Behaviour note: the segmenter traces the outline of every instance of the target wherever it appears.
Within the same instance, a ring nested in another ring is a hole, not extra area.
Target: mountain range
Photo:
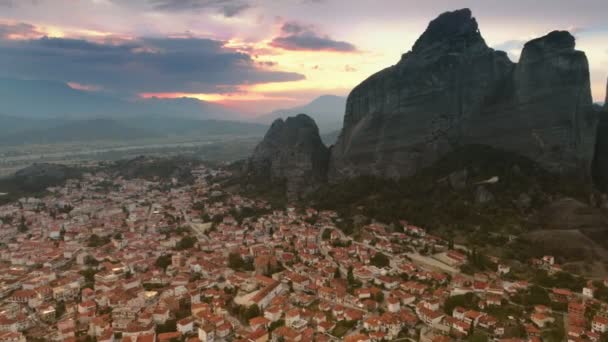
[[[342,97],[329,95],[322,96],[303,106],[276,111],[253,119],[249,119],[225,106],[190,98],[167,99],[153,98],[128,100],[109,95],[99,91],[86,91],[73,88],[66,83],[44,80],[23,80],[0,78],[0,97],[3,101],[0,105],[0,144],[54,143],[99,140],[129,140],[167,138],[173,136],[206,136],[229,135],[261,136],[274,119],[297,114],[303,112],[310,113],[321,126],[323,132],[330,134],[329,142],[335,141],[336,132],[340,127],[346,99]]]
[[[223,106],[190,98],[165,99],[155,98],[127,100],[99,92],[93,92],[74,89],[64,82],[41,80],[23,80],[0,78],[0,96],[3,100],[0,109],[2,113],[13,117],[38,119],[59,118],[68,119],[119,118],[157,115],[196,119],[212,119],[235,120],[240,118],[239,114]]]

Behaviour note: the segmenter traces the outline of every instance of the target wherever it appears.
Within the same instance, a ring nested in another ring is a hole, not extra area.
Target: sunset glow
[[[210,2],[191,1],[197,10],[186,10],[176,5],[172,11],[157,9],[146,0],[129,2],[102,0],[47,2],[29,1],[3,8],[0,17],[0,36],[9,47],[21,42],[20,48],[26,49],[44,37],[52,40],[42,42],[43,48],[56,48],[71,53],[61,73],[52,63],[47,71],[38,64],[51,62],[32,60],[20,68],[5,68],[0,76],[33,79],[51,79],[67,83],[74,89],[91,92],[102,91],[127,97],[190,98],[238,106],[251,115],[260,114],[274,106],[279,107],[305,103],[322,94],[347,95],[353,87],[374,73],[398,62],[402,54],[408,51],[430,20],[443,11],[465,6],[471,7],[479,22],[481,32],[489,45],[507,52],[515,62],[525,41],[556,29],[570,29],[577,36],[577,49],[585,51],[589,59],[594,100],[603,101],[605,94],[605,81],[608,74],[608,51],[605,43],[608,38],[608,28],[602,15],[603,1],[590,0],[585,6],[576,6],[576,15],[565,10],[549,12],[546,7],[535,4],[525,11],[517,11],[518,6],[471,1],[457,5],[443,1],[424,3],[409,1],[386,0],[385,6],[378,7],[364,2],[349,2],[349,12],[342,11],[344,3],[338,0],[304,1],[298,5],[263,0],[247,6],[233,8]],[[565,2],[562,9],[575,6]],[[59,51],[49,51],[49,55],[55,56]],[[517,19],[504,22],[506,16]]]

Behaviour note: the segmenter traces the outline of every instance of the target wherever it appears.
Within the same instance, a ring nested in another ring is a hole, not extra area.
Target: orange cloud
[[[225,93],[227,94],[211,93],[206,94],[204,93],[143,93],[138,96],[147,99],[152,98],[171,99],[184,98],[192,98],[207,102],[223,103],[236,102],[274,101],[295,101],[296,99],[290,97],[278,96],[269,96],[261,93],[245,92],[240,93]]]
[[[67,83],[69,87],[76,90],[89,91],[98,91],[102,89],[102,87],[94,85],[83,84],[75,82],[69,82]]]

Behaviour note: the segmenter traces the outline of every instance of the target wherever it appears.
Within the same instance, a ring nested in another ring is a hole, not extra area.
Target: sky
[[[408,51],[430,21],[442,12],[466,7],[471,8],[486,42],[493,48],[507,51],[512,60],[517,61],[524,42],[557,29],[571,31],[577,39],[577,49],[585,51],[589,60],[594,101],[604,102],[608,72],[608,1],[604,0],[426,0],[70,0],[0,0],[0,77],[62,81],[77,89],[129,98],[166,97],[190,97],[223,104],[250,115],[262,114],[273,109],[295,107],[324,94],[347,95],[352,88],[372,74],[397,62],[402,54]]]

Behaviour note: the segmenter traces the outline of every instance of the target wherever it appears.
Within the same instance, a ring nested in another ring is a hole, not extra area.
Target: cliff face
[[[372,175],[395,178],[408,176],[427,166],[452,149],[463,144],[483,144],[519,153],[538,161],[550,170],[566,171],[589,166],[593,155],[596,120],[593,113],[587,60],[584,53],[574,49],[574,39],[569,33],[556,31],[527,43],[517,64],[510,61],[505,53],[488,47],[481,35],[476,21],[467,8],[459,11],[444,13],[431,22],[423,34],[397,64],[373,75],[354,89],[348,97],[342,133],[332,151],[329,174],[330,180],[361,175]]]
[[[592,176],[595,184],[599,190],[605,193],[608,193],[608,83],[607,81],[606,98],[603,109],[600,114],[600,120],[597,131],[597,141],[595,147],[595,154],[593,162]]]
[[[329,156],[329,150],[321,141],[318,128],[313,119],[304,114],[300,114],[294,117],[290,117],[285,120],[279,119],[275,120],[261,142],[255,149],[247,167],[249,172],[274,182],[286,182],[288,197],[293,198],[313,190],[321,183],[326,181]]]

